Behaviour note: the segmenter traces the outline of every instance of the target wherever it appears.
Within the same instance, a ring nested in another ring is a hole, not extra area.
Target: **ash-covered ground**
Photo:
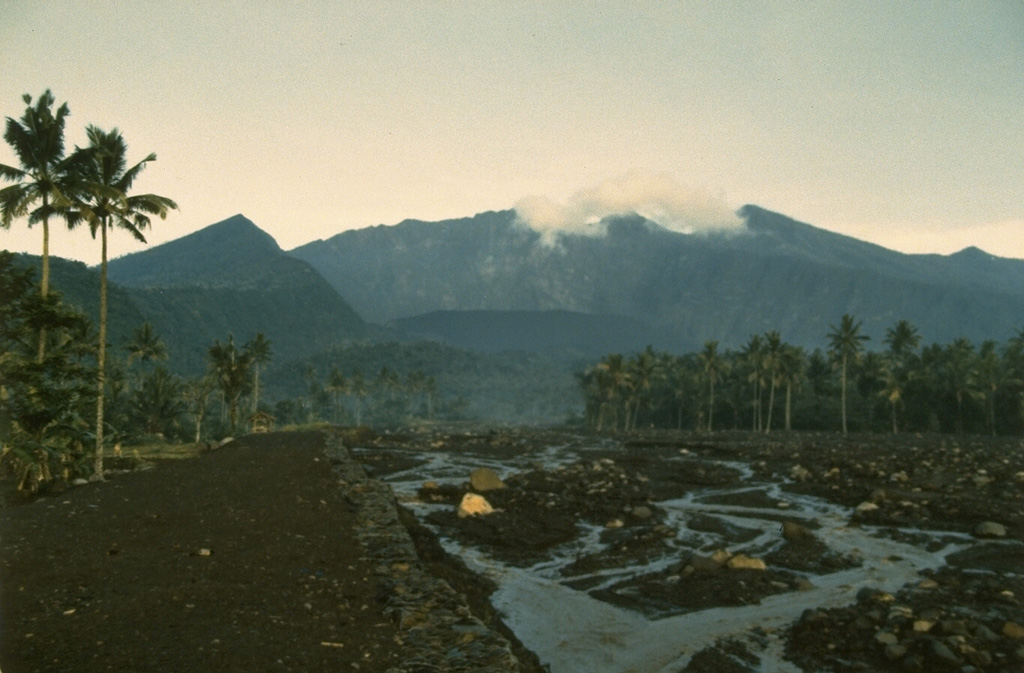
[[[575,671],[1024,671],[1024,445],[1020,439],[936,436],[869,436],[652,433],[628,437],[607,437],[564,432],[510,431],[384,434],[353,451],[371,475],[390,482],[400,500],[437,534],[445,548],[499,585],[491,600],[520,640],[556,673]],[[470,493],[466,506],[493,509],[491,513],[460,516],[457,508]]]

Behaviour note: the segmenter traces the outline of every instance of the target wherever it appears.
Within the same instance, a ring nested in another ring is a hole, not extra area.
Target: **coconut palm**
[[[785,401],[784,426],[786,431],[792,430],[791,420],[792,416],[792,392],[794,387],[799,388],[806,378],[807,359],[803,350],[797,346],[784,345],[779,358],[778,377],[780,384],[784,385],[786,389]]]
[[[752,429],[758,432],[761,428],[761,390],[763,382],[762,374],[763,358],[763,344],[761,335],[752,335],[741,352],[741,359],[749,370],[747,381],[753,384],[752,413]]]
[[[326,390],[332,394],[334,411],[334,423],[337,424],[340,418],[340,396],[345,393],[348,387],[348,383],[343,373],[338,367],[334,366],[330,372],[327,381]]]
[[[49,251],[49,219],[64,214],[70,204],[66,193],[79,157],[66,157],[64,134],[66,119],[70,113],[66,102],[54,111],[55,98],[48,88],[33,104],[31,95],[25,94],[23,100],[27,106],[20,121],[7,117],[4,139],[12,147],[20,163],[21,168],[0,164],[0,177],[15,183],[0,190],[0,228],[9,229],[14,219],[28,215],[28,226],[38,223],[42,225],[42,266],[40,288],[41,296],[46,297],[49,291],[50,268]],[[41,361],[45,352],[45,332],[40,332],[37,359]]]
[[[773,413],[775,393],[778,382],[778,371],[780,367],[780,362],[784,348],[779,332],[773,330],[765,333],[765,345],[763,356],[762,365],[768,376],[770,391],[767,418],[765,424],[765,433],[770,432]]]
[[[218,386],[221,390],[228,405],[229,412],[230,432],[233,436],[237,427],[237,414],[239,400],[243,394],[247,393],[251,384],[250,371],[253,365],[253,357],[244,349],[240,350],[235,346],[233,335],[229,334],[227,342],[223,345],[217,339],[208,350],[208,355],[211,375],[215,377]]]
[[[708,432],[713,432],[713,414],[715,402],[715,385],[725,370],[727,363],[718,355],[718,341],[705,341],[704,349],[699,356],[699,364],[704,377],[707,380],[709,387],[707,427]]]
[[[258,332],[255,337],[245,344],[244,349],[249,353],[253,360],[254,368],[253,395],[253,399],[252,410],[254,414],[257,411],[259,402],[260,386],[259,377],[261,367],[265,367],[272,359],[271,341],[266,338],[262,332]]]
[[[888,347],[887,356],[887,368],[885,374],[885,385],[883,393],[889,401],[892,419],[893,433],[898,433],[898,409],[903,403],[907,386],[912,378],[911,361],[914,357],[920,344],[921,337],[916,328],[906,320],[900,320],[891,328],[887,330],[884,342]]]
[[[849,364],[858,358],[864,347],[863,343],[870,338],[861,333],[862,321],[856,321],[850,314],[844,314],[838,327],[832,326],[829,335],[829,353],[835,363],[840,365],[842,424],[842,433],[847,434],[847,377]]]
[[[134,330],[131,340],[123,347],[128,354],[127,360],[129,364],[136,359],[143,363],[167,360],[168,356],[167,347],[155,331],[152,324],[147,321]]]
[[[99,332],[97,355],[98,389],[96,432],[95,478],[102,479],[104,428],[103,424],[107,314],[107,265],[108,229],[117,228],[125,230],[137,240],[146,242],[142,231],[150,226],[152,214],[165,219],[169,211],[178,207],[171,199],[153,194],[129,195],[135,181],[148,163],[157,159],[153,153],[129,168],[127,164],[127,144],[117,128],[107,132],[90,125],[86,131],[90,146],[75,153],[83,158],[74,186],[75,195],[74,214],[69,217],[69,225],[73,226],[81,221],[88,223],[93,237],[100,233],[101,247]]]
[[[977,355],[973,344],[965,338],[958,338],[945,348],[943,354],[943,366],[946,382],[955,398],[957,412],[955,422],[955,433],[960,434],[964,432],[963,418],[964,402],[969,397],[979,397],[981,394],[978,387]]]

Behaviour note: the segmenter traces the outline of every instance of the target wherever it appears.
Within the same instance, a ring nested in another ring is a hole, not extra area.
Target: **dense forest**
[[[1024,431],[1024,329],[1003,345],[990,340],[977,344],[961,338],[947,344],[922,345],[922,337],[913,325],[902,319],[887,330],[880,349],[869,349],[859,321],[847,314],[828,332],[828,349],[808,350],[785,343],[777,330],[751,336],[741,349],[720,351],[718,341],[707,341],[701,351],[680,356],[648,349],[634,355],[609,354],[576,376],[586,404],[586,423],[598,429],[630,430],[642,427],[684,428],[697,430],[740,429],[762,432],[785,430],[1015,434]]]

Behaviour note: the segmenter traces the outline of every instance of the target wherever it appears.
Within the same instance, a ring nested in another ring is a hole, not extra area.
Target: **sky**
[[[70,107],[68,147],[86,145],[85,126],[121,129],[133,163],[156,152],[134,189],[173,198],[180,207],[146,233],[150,245],[166,242],[241,212],[287,249],[347,230],[414,219],[439,220],[516,207],[540,231],[572,227],[623,209],[663,217],[680,230],[736,225],[733,212],[749,202],[820,227],[906,252],[951,253],[973,244],[998,256],[1024,259],[1024,2],[757,2],[445,1],[356,1],[0,0],[0,117],[21,117],[26,93],[37,96],[48,88]],[[101,253],[85,229],[67,232],[56,226],[50,253],[95,264]],[[42,230],[21,220],[0,234],[0,248],[40,253]],[[144,248],[121,232],[111,239],[111,258]],[[0,164],[18,163],[9,146],[0,143]]]

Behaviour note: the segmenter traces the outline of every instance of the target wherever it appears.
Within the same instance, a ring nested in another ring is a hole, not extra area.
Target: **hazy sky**
[[[616,202],[628,204],[634,188],[644,198],[732,210],[751,202],[809,223],[904,251],[949,253],[973,244],[999,256],[1024,257],[1024,2],[535,2],[444,1],[432,2],[106,1],[0,0],[0,117],[21,117],[24,92],[36,96],[47,88],[70,105],[69,144],[85,144],[84,126],[119,127],[128,142],[130,161],[158,153],[135,187],[173,198],[181,207],[149,232],[150,244],[169,240],[242,212],[287,249],[349,229],[416,219],[436,220],[537,203],[564,214],[595,194],[614,193]],[[84,230],[53,237],[52,254],[96,263],[99,246]],[[42,232],[21,222],[0,234],[1,248],[39,253]],[[122,234],[112,244],[112,257],[140,248]],[[0,146],[0,164],[17,161],[6,144]]]

